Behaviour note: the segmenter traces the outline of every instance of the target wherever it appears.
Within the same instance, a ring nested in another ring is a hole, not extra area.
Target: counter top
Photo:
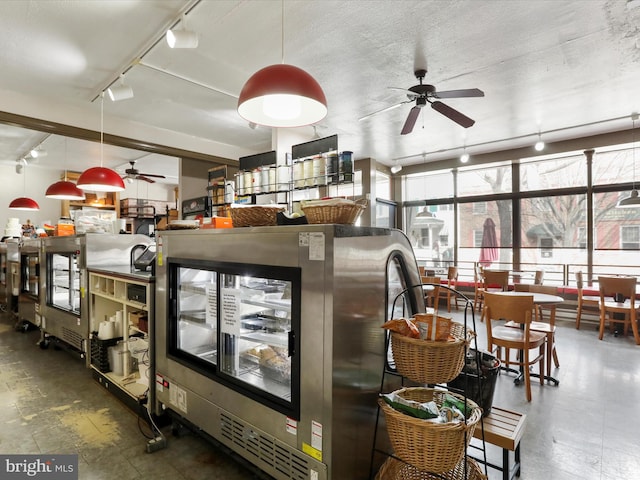
[[[150,271],[140,271],[129,265],[117,265],[115,266],[93,267],[89,267],[87,271],[91,272],[114,276],[132,280],[150,283],[155,283],[155,278]]]

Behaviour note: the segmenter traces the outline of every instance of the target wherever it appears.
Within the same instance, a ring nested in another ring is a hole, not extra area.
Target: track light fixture
[[[183,14],[180,29],[169,29],[166,33],[166,40],[170,48],[177,48],[190,49],[198,47],[198,37],[197,33],[186,29],[186,18]]]
[[[536,151],[540,151],[544,150],[545,146],[545,144],[543,140],[542,142],[541,135],[539,132],[538,137],[538,141],[535,143],[534,147]]]
[[[402,170],[403,166],[399,164],[398,165],[397,160],[392,167],[391,166],[390,170],[392,174],[396,174],[400,172]]]
[[[132,88],[124,83],[124,75],[120,75],[120,81],[118,85],[113,85],[106,90],[111,100],[115,102],[131,98],[133,98],[134,94]]]

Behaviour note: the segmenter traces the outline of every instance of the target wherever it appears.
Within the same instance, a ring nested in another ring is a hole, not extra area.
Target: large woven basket
[[[230,208],[230,213],[234,227],[265,226],[277,225],[277,213],[284,211],[284,207],[273,205],[268,206],[250,206],[234,207]]]
[[[302,205],[301,208],[305,215],[309,224],[354,224],[362,212],[366,207],[366,202],[359,201],[352,204],[315,205]]]
[[[418,469],[410,465],[390,457],[384,462],[374,480],[486,480],[487,478],[476,461],[470,458],[464,459],[457,464],[452,470],[443,473],[437,474]]]
[[[395,410],[380,398],[378,402],[385,415],[387,430],[395,455],[418,469],[436,473],[446,472],[454,469],[464,456],[467,447],[473,435],[476,425],[481,418],[482,411],[475,402],[467,399],[467,403],[472,409],[465,423],[436,423],[410,416]],[[439,407],[443,404],[445,393],[464,401],[464,397],[447,391],[418,387],[401,389],[395,393],[408,400],[413,400],[421,403],[434,401]]]
[[[451,322],[451,328],[450,335],[456,340],[452,341],[435,341],[411,338],[394,332],[391,333],[391,341],[393,357],[397,371],[404,376],[418,383],[427,384],[447,383],[457,377],[464,367],[465,355],[469,345],[475,334],[472,330],[467,329],[465,335],[465,329],[463,325],[457,322]]]

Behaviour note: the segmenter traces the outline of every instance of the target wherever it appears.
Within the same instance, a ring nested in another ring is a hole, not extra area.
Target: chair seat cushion
[[[555,332],[556,328],[554,325],[552,329],[550,324],[543,322],[532,321],[530,325],[530,330],[538,332],[549,333]],[[505,323],[504,327],[516,328],[520,329],[521,325],[512,321],[510,321]]]
[[[523,329],[506,326],[497,326],[492,329],[492,336],[495,344],[501,344],[500,340],[507,342],[524,342],[524,333]],[[546,338],[546,334],[540,332],[530,331],[529,336],[529,342],[532,348],[540,345]]]

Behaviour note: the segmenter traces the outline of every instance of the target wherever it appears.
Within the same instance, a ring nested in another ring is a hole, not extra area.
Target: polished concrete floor
[[[78,453],[80,479],[192,479],[229,480],[258,478],[253,473],[196,435],[172,436],[170,427],[162,428],[168,439],[168,448],[149,454],[145,452],[146,439],[135,415],[93,379],[81,361],[64,351],[38,349],[39,332],[18,333],[6,314],[0,317],[0,453]],[[638,433],[640,429],[640,350],[631,339],[608,334],[599,342],[593,324],[586,324],[577,332],[572,323],[559,321],[557,340],[561,366],[552,373],[560,382],[559,386],[532,384],[533,400],[526,403],[523,386],[514,386],[512,375],[502,373],[498,379],[493,404],[528,414],[522,445],[522,480],[640,479],[640,454]],[[484,324],[477,323],[478,347],[485,349]],[[498,459],[501,452],[487,445],[489,458]],[[489,470],[490,480],[501,478],[497,472]]]

